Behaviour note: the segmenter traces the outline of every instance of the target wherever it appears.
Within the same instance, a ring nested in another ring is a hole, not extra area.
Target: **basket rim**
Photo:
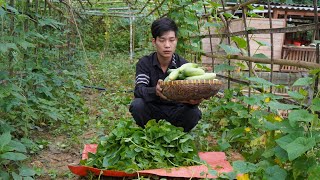
[[[203,79],[201,80],[180,80],[166,81],[162,81],[161,80],[160,85],[175,85],[192,84],[210,84],[221,85],[224,83],[221,80],[217,79]]]

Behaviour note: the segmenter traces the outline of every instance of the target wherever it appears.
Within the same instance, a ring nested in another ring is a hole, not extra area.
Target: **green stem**
[[[166,158],[173,166],[178,167],[180,166],[175,164],[168,158]]]

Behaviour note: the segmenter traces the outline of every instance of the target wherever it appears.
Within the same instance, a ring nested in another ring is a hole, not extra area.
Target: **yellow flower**
[[[274,120],[280,122],[282,121],[282,118],[279,116],[275,116]]]
[[[237,175],[237,180],[249,180],[250,178],[249,179],[249,174],[239,174],[241,175]]]
[[[252,130],[248,127],[247,126],[244,130],[247,132],[250,132]]]
[[[277,158],[273,160],[275,161],[274,162],[278,164],[279,165],[281,165],[281,161]]]
[[[266,97],[264,101],[267,103],[269,103],[271,99],[270,97]]]

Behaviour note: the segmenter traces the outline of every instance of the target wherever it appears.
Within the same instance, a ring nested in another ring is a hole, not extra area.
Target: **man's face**
[[[177,38],[174,31],[166,31],[162,36],[158,36],[155,40],[153,37],[152,43],[155,45],[157,53],[162,57],[167,59],[168,58],[172,59],[171,58],[176,49],[177,43]]]

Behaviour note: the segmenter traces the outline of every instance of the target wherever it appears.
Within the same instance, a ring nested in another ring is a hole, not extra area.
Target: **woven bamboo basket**
[[[208,98],[217,94],[219,90],[222,86],[223,85],[221,81],[216,79],[211,79],[213,80],[180,80],[161,82],[160,85],[161,86],[163,95],[167,97],[169,99],[175,101],[196,100],[204,98],[204,99]]]

